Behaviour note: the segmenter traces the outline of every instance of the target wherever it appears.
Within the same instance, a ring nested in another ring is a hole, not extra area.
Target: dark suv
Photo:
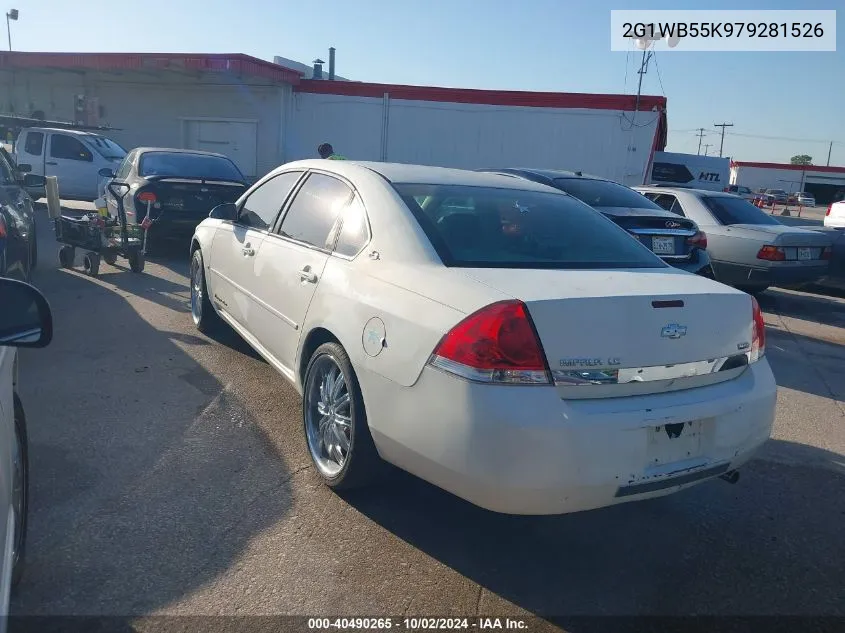
[[[636,237],[641,242],[671,266],[711,278],[713,274],[708,253],[706,236],[693,221],[668,212],[636,191],[616,182],[575,172],[537,169],[484,169],[480,171],[513,176],[547,185],[569,194],[594,208]]]

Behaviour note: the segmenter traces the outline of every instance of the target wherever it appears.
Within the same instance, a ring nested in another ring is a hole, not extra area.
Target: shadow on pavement
[[[148,613],[164,608],[211,583],[238,560],[253,537],[286,516],[291,506],[290,473],[280,454],[230,386],[224,385],[171,339],[196,346],[194,339],[161,334],[145,321],[120,294],[82,275],[41,267],[35,280],[52,304],[55,332],[50,348],[24,351],[21,358],[21,392],[30,422],[31,507],[26,573],[11,606],[15,615],[95,614],[99,615]],[[160,289],[161,280],[146,275],[116,274],[123,289],[138,290],[133,284]]]
[[[363,491],[347,494],[347,502],[403,540],[509,602],[536,615],[557,619],[563,616],[818,613],[844,615],[840,581],[845,573],[845,544],[840,536],[845,509],[843,456],[802,445],[773,440],[762,450],[760,458],[743,467],[740,482],[733,486],[716,479],[670,497],[558,517],[513,517],[484,511],[407,474],[399,473],[376,494]],[[502,611],[501,599],[478,604],[481,613]],[[739,584],[729,579],[744,578]]]
[[[771,289],[759,295],[758,300],[763,311],[797,319],[828,325],[845,328],[845,302],[834,299],[812,295],[807,293],[795,294]]]

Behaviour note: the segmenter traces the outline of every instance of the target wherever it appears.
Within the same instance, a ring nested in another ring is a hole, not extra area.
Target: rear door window
[[[655,202],[660,207],[677,215],[686,217],[683,209],[677,198],[673,195],[669,194],[659,194],[651,193],[646,195]]]
[[[365,247],[370,238],[369,224],[365,208],[357,194],[344,209],[342,215],[342,224],[334,249],[336,253],[349,257],[354,257]]]
[[[324,174],[312,173],[295,196],[284,216],[279,231],[281,236],[324,250],[330,250],[333,246],[336,224],[342,209],[346,206],[352,196],[352,189],[342,181]]]
[[[33,132],[31,131],[27,133],[25,140],[24,151],[28,154],[38,156],[42,156],[44,135],[42,132]]]

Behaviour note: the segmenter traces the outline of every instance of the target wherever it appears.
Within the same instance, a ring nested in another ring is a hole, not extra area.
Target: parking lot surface
[[[767,353],[780,386],[775,435],[734,486],[717,480],[662,499],[560,517],[510,517],[483,511],[408,475],[396,472],[380,487],[339,496],[321,484],[305,451],[298,398],[292,387],[232,332],[213,340],[195,331],[190,317],[186,244],[158,248],[141,276],[104,264],[97,280],[57,268],[52,228],[43,210],[39,212],[40,263],[34,279],[54,308],[55,336],[50,348],[22,352],[20,386],[29,421],[32,496],[27,571],[11,606],[15,615],[94,614],[507,615],[574,616],[578,615],[797,614],[844,615],[845,539],[845,300],[774,289],[760,298],[769,327]]]

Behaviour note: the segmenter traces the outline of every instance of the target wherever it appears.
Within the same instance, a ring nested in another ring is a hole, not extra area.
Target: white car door
[[[49,136],[47,154],[45,164],[45,175],[58,177],[59,194],[63,197],[91,197],[96,191],[99,178],[97,165],[94,160],[93,152],[74,136],[57,132],[51,132]]]
[[[211,299],[219,309],[250,331],[255,320],[253,316],[257,305],[253,297],[255,259],[289,194],[303,175],[302,171],[281,173],[263,183],[251,192],[241,206],[236,221],[222,223],[215,232],[211,250],[210,267],[210,288]]]
[[[306,314],[333,246],[341,212],[349,203],[353,195],[353,189],[342,180],[325,174],[312,172],[295,194],[284,213],[278,230],[267,236],[257,257],[254,271],[256,292],[262,308],[254,313],[255,319],[250,321],[249,329],[274,358],[288,370],[293,370],[297,350]]]

